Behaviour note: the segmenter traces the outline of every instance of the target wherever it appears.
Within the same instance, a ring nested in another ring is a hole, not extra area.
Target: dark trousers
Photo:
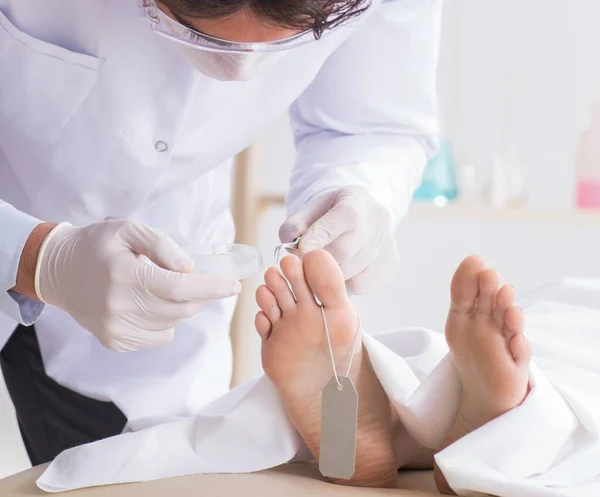
[[[112,403],[95,400],[76,393],[60,385],[48,376],[45,371],[34,327],[18,326],[0,354],[0,365],[9,393],[14,405],[20,430],[28,455],[33,465],[49,462],[66,449],[119,434],[126,424],[126,419],[122,412]]]

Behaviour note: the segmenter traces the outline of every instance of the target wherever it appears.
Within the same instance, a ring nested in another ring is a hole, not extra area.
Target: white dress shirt
[[[60,384],[96,399],[114,401],[130,420],[159,416],[186,415],[227,389],[232,366],[228,330],[234,301],[218,302],[179,326],[174,342],[165,348],[125,355],[106,350],[65,312],[28,300],[9,291],[15,284],[18,263],[26,239],[36,223],[66,221],[81,226],[111,218],[134,218],[165,232],[188,251],[198,244],[232,241],[234,230],[229,208],[232,158],[256,139],[280,115],[289,108],[298,151],[288,199],[289,211],[296,212],[316,193],[349,184],[365,185],[398,219],[404,214],[427,160],[436,147],[435,77],[441,8],[439,0],[375,0],[363,20],[323,36],[321,40],[291,50],[268,72],[249,82],[222,82],[210,79],[193,69],[170,41],[155,34],[140,16],[135,0],[0,0],[0,345],[6,341],[18,323],[35,324],[47,373]]]

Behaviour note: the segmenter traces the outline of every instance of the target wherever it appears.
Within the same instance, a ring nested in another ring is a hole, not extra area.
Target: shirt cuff
[[[42,303],[33,300],[11,291],[16,283],[17,272],[22,252],[28,237],[36,226],[42,223],[41,220],[19,211],[10,205],[0,203],[0,243],[0,311],[23,325],[31,325],[39,316],[44,307]]]
[[[26,326],[29,326],[35,323],[41,314],[45,306],[42,302],[29,298],[15,292],[9,290],[8,293],[12,299],[16,302],[19,308],[20,319],[20,323]]]
[[[415,190],[419,185],[430,151],[421,140],[413,138],[370,136],[347,136],[314,144],[309,147],[302,147],[292,177],[290,193],[287,198],[288,215],[292,215],[300,211],[310,199],[325,192],[352,185],[364,186],[389,213],[393,224],[397,224],[405,216]]]

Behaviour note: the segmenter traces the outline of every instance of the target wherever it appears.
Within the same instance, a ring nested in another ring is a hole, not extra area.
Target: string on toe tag
[[[328,324],[326,318],[324,306],[320,303],[319,303],[321,311],[328,345],[331,361],[334,377],[337,384],[338,390],[342,391],[343,387],[340,381],[340,377],[338,375],[333,351],[331,343],[330,333],[328,328]],[[349,378],[350,374],[351,368],[356,351],[357,345],[359,341],[360,335],[361,325],[360,314],[358,317],[358,328],[351,355],[349,360],[348,367],[346,372],[345,377]]]

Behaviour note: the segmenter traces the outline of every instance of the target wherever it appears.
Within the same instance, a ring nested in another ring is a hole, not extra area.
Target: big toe
[[[305,277],[312,291],[325,308],[330,307],[339,307],[347,303],[348,299],[343,275],[339,266],[331,254],[323,250],[316,250],[310,252],[303,257],[303,264]]]
[[[476,306],[479,293],[479,274],[486,269],[487,265],[483,259],[477,256],[470,256],[463,261],[455,272],[451,285],[451,310],[469,313],[474,310]]]

